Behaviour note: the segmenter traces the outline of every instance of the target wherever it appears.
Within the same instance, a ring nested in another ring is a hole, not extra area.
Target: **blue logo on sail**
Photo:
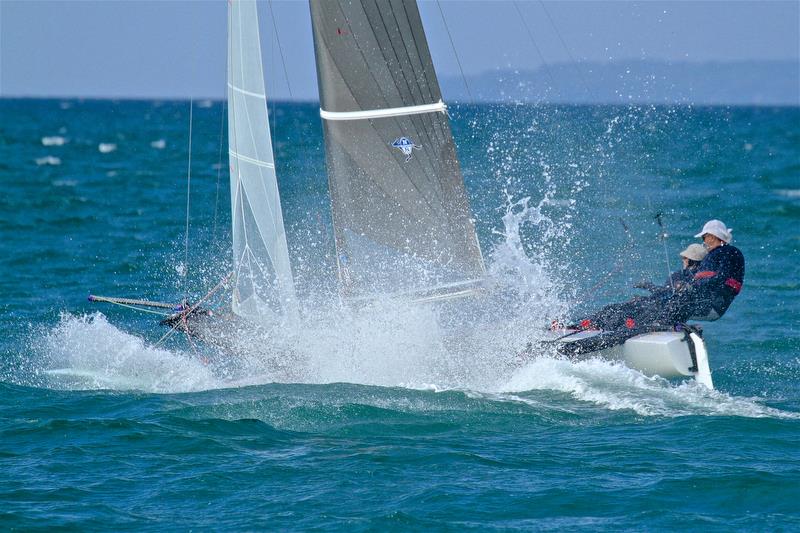
[[[406,157],[405,162],[412,160],[412,155],[413,149],[421,149],[421,146],[417,145],[410,139],[406,137],[401,137],[392,142],[391,146],[399,149]]]

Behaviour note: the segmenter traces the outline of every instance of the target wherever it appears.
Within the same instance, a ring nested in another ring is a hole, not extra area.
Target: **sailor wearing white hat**
[[[745,261],[741,251],[730,244],[732,240],[732,230],[725,225],[722,221],[714,219],[707,222],[695,237],[702,238],[708,253],[701,263],[691,283],[693,290],[691,296],[692,318],[700,318],[715,319],[721,317],[741,290],[743,284],[745,271]],[[706,315],[702,316],[704,311],[708,311]]]
[[[700,233],[696,234],[695,237],[703,239],[705,244],[706,239],[711,237],[715,238],[714,241],[719,240],[723,243],[728,244],[732,242],[732,228],[727,228],[725,224],[722,221],[714,219],[707,222],[703,227]],[[720,243],[716,243],[715,247],[720,245]],[[707,242],[705,246],[709,247]]]
[[[724,314],[742,287],[745,270],[743,253],[730,244],[732,237],[731,230],[718,220],[710,220],[696,236],[703,239],[705,246],[697,244],[691,245],[681,253],[686,269],[692,264],[693,271],[682,277],[686,270],[673,273],[670,285],[658,287],[648,283],[637,284],[637,287],[651,290],[652,295],[648,297],[637,297],[627,302],[608,305],[590,318],[582,321],[579,327],[584,329],[594,327],[613,331],[624,326],[631,329],[648,324],[679,324],[689,319],[700,320],[716,320]],[[674,283],[676,274],[680,282]],[[700,264],[694,263],[701,258]]]
[[[679,254],[682,260],[683,268],[672,273],[663,285],[659,286],[647,281],[643,281],[634,285],[634,287],[648,290],[654,294],[661,293],[665,296],[684,285],[691,282],[701,262],[706,256],[708,252],[702,244],[692,243]]]

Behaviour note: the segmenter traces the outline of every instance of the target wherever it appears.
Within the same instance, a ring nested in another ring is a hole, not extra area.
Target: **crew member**
[[[693,243],[679,254],[683,263],[683,267],[680,271],[673,272],[663,285],[657,285],[646,281],[635,284],[634,287],[648,290],[654,294],[668,294],[681,288],[692,281],[702,261],[708,253],[703,244]]]
[[[692,280],[683,291],[679,291],[668,303],[669,317],[679,323],[687,319],[706,320],[715,320],[723,316],[743,286],[745,271],[745,261],[742,252],[732,244],[732,230],[726,227],[724,223],[718,220],[711,220],[706,223],[700,233],[694,236],[703,240],[708,253],[699,266]]]
[[[671,288],[657,287],[650,297],[637,297],[627,302],[606,306],[594,316],[581,322],[580,327],[613,330],[625,327],[630,329],[649,324],[674,325],[690,319],[701,320],[715,320],[721,317],[741,290],[744,278],[744,257],[740,250],[730,244],[732,237],[731,230],[718,220],[710,220],[696,237],[703,239],[707,254],[697,266],[695,272],[680,271],[672,274],[671,279],[679,283]],[[690,252],[692,257],[700,257],[690,247],[683,252]],[[692,260],[683,253],[687,269]]]

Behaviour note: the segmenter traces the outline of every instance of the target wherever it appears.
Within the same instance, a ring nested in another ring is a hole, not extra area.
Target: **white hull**
[[[583,351],[570,357],[577,358],[599,357],[621,362],[647,375],[656,375],[666,378],[693,377],[700,383],[708,387],[713,388],[705,343],[698,334],[670,331],[645,332],[632,337],[620,344],[591,351]],[[603,332],[589,330],[575,333],[556,340],[560,351],[567,352],[572,348],[598,337]]]

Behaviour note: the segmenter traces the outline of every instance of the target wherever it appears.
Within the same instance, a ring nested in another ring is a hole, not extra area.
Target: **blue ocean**
[[[800,108],[487,104],[450,106],[453,131],[488,273],[505,297],[481,309],[410,305],[386,301],[355,308],[339,304],[322,131],[316,103],[277,103],[270,107],[277,170],[295,279],[302,304],[300,324],[276,329],[268,338],[238,339],[241,349],[223,355],[178,335],[165,339],[161,316],[87,301],[89,294],[178,302],[201,298],[231,270],[231,239],[225,107],[221,101],[0,100],[0,322],[0,530],[148,530],[606,530],[791,531],[800,525]],[[748,262],[744,288],[724,317],[703,327],[716,389],[711,391],[693,382],[649,377],[618,363],[595,359],[571,363],[546,351],[521,359],[526,342],[540,338],[552,320],[574,320],[607,303],[630,298],[638,280],[662,281],[679,266],[679,253],[712,217],[725,221]]]

